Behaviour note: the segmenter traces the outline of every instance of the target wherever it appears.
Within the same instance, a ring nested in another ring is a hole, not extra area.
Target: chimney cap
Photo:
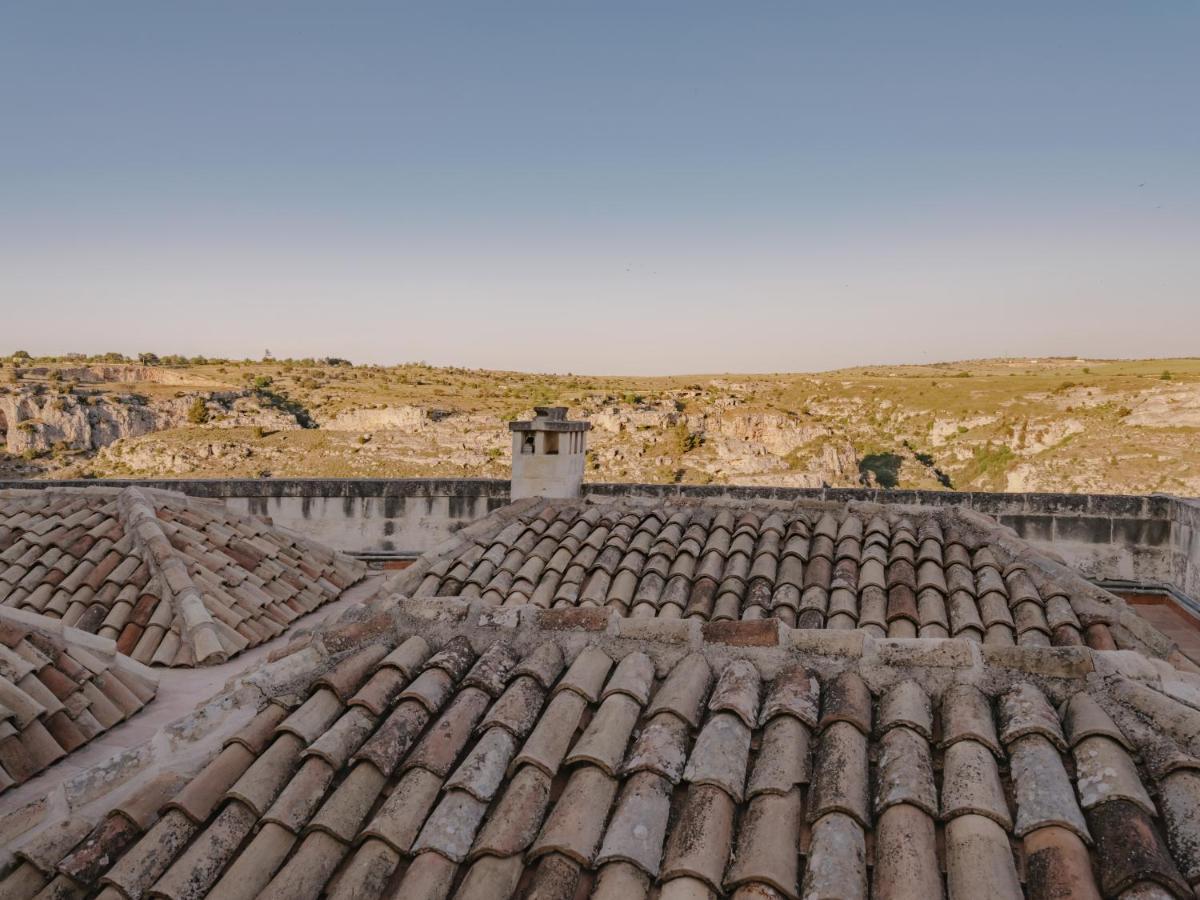
[[[515,421],[509,422],[509,431],[540,431],[571,432],[588,431],[591,427],[591,423],[585,420],[571,421],[567,419],[568,406],[534,406],[535,415],[532,421]]]

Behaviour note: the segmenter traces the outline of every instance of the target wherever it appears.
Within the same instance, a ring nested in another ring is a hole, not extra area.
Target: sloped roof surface
[[[856,664],[819,678],[797,661],[768,667],[752,658],[681,652],[651,658],[636,642],[604,644],[500,638],[477,651],[464,635],[439,643],[429,633],[357,650],[311,684],[299,705],[268,704],[189,781],[160,777],[95,824],[58,830],[36,847],[27,847],[0,887],[8,895],[135,897],[424,898],[801,898],[1071,897],[1187,898],[1200,882],[1200,710],[1147,684],[1114,674],[1105,682],[1016,678],[1001,684],[948,683],[936,689],[905,678],[871,690]]]
[[[233,514],[218,503],[193,499],[178,493],[151,489],[92,487],[0,492],[0,604],[61,619],[67,624],[115,640],[120,651],[143,663],[182,666],[219,661],[280,634],[291,621],[332,600],[364,575],[363,564],[261,519]]]
[[[702,506],[588,506],[560,501],[514,520],[487,541],[464,544],[457,553],[438,560],[414,588],[414,596],[463,596],[501,605],[531,604],[542,607],[604,606],[625,616],[717,620],[776,618],[792,627],[863,630],[876,637],[962,637],[990,645],[1115,647],[1106,622],[1064,588],[1052,585],[1043,592],[1021,562],[1006,562],[1005,554],[954,525],[954,510],[860,513],[844,508],[818,507],[763,510]]]
[[[54,622],[29,622],[33,618],[0,609],[0,792],[23,782],[140,710],[155,695],[155,684],[149,672],[117,655],[113,644]]]

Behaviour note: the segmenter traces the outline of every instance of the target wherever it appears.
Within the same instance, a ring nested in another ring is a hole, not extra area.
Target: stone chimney
[[[513,437],[512,451],[511,500],[529,497],[558,498],[575,498],[580,497],[585,464],[586,436],[592,425],[586,421],[568,421],[566,406],[550,407],[535,407],[535,416],[532,421],[515,421],[508,424]]]

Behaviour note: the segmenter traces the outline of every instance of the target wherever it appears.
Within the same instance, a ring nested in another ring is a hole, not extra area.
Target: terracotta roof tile
[[[1123,800],[1113,800],[1088,809],[1088,823],[1096,841],[1101,890],[1107,896],[1116,895],[1142,882],[1154,883],[1180,898],[1187,898],[1191,889],[1178,870],[1155,823],[1137,804]]]
[[[830,812],[839,812],[854,817],[864,828],[870,824],[868,750],[867,737],[849,722],[835,721],[824,728],[820,736],[814,768],[815,780],[809,813],[810,822]]]
[[[632,864],[651,877],[657,877],[670,813],[671,783],[653,772],[645,771],[632,776],[626,783],[618,799],[597,858],[597,865],[618,861]]]
[[[882,736],[877,764],[878,768],[874,810],[877,815],[891,806],[904,803],[915,807],[933,817],[939,813],[930,751],[927,738],[908,727],[898,727],[889,730]]]
[[[584,866],[590,865],[602,838],[609,809],[615,797],[618,781],[596,766],[584,765],[573,771],[529,852],[531,859],[550,852],[564,855]]]
[[[575,691],[558,691],[553,697],[514,761],[516,765],[528,764],[536,767],[552,778],[556,775],[575,735],[588,702]]]
[[[660,877],[666,882],[684,875],[705,882],[715,893],[721,890],[724,873],[731,849],[736,803],[725,790],[712,785],[700,784],[689,789],[678,821],[669,833]]]
[[[798,788],[782,794],[762,794],[751,801],[740,823],[736,852],[725,879],[725,887],[730,889],[745,885],[767,885],[790,898],[798,897],[799,879],[799,864],[798,839],[801,831],[802,813],[801,793]]]
[[[624,694],[612,694],[603,701],[589,725],[575,743],[565,760],[568,767],[583,762],[592,764],[611,776],[615,776],[625,755],[625,750],[641,711],[639,704]]]
[[[691,654],[676,665],[652,699],[646,713],[651,716],[661,712],[668,712],[678,717],[685,723],[694,727],[699,726],[701,710],[707,698],[712,681],[712,672],[708,663],[701,654]]]
[[[826,687],[822,697],[822,715],[818,726],[823,729],[836,722],[844,722],[852,725],[865,735],[870,733],[872,716],[872,699],[868,688],[860,676],[853,672],[848,671],[839,675]]]
[[[1060,752],[1049,740],[1037,733],[1030,733],[1014,740],[1007,747],[1010,758],[1011,775],[1016,794],[1017,816],[1014,828],[1015,835],[1023,836],[1038,828],[1053,825],[1069,829],[1087,843],[1092,840],[1079,807],[1073,787],[1065,769]]]
[[[118,641],[119,650],[146,664],[183,665],[219,661],[275,635],[293,607],[306,611],[331,600],[366,573],[362,564],[282,529],[260,524],[253,525],[215,502],[191,499],[179,493],[142,488],[120,489],[95,486],[68,495],[60,489],[10,492],[10,501],[0,508],[0,522],[10,546],[0,554],[0,589],[6,605],[33,610]],[[55,511],[65,497],[76,512],[64,519]],[[224,544],[226,532],[250,534]]]
[[[108,729],[136,714],[155,694],[154,678],[117,654],[115,645],[26,612],[0,608],[0,628],[4,629],[0,643],[0,791],[26,781]],[[84,638],[93,643],[90,648],[83,646]]]
[[[804,900],[867,900],[867,872],[865,836],[859,821],[839,812],[832,812],[822,816],[813,823],[811,841],[801,895]],[[983,894],[962,894],[961,896],[983,896]]]
[[[290,777],[300,764],[304,741],[292,733],[282,732],[275,740],[241,775],[227,791],[224,797],[238,800],[258,817],[264,814],[271,805]]]
[[[998,756],[1002,753],[988,698],[976,688],[970,685],[963,684],[950,687],[943,695],[941,708],[942,746],[946,747],[958,741],[969,740],[979,744]]]
[[[742,802],[752,734],[744,722],[734,715],[723,711],[711,716],[700,731],[682,777],[694,785],[708,784],[721,788],[736,802]]]
[[[654,773],[666,779],[672,784],[676,784],[681,780],[687,760],[689,728],[686,722],[669,712],[661,712],[649,717],[639,734],[624,764],[624,773],[631,774],[644,771]]]
[[[876,900],[935,900],[945,896],[938,864],[937,837],[934,818],[918,807],[903,802],[889,807],[879,815],[874,835],[874,854],[875,862],[872,881],[872,892]]]
[[[569,690],[576,693],[589,703],[593,703],[599,698],[602,687],[613,664],[612,658],[595,646],[588,646],[580,652],[556,686],[555,691]]]
[[[1077,897],[1089,900],[1099,900],[1100,896],[1093,873],[1087,847],[1074,831],[1049,825],[1035,830],[1026,835],[1023,843],[1027,889],[1030,895],[1040,897]]]
[[[979,681],[993,696],[957,680],[956,670],[914,670],[902,678],[845,658],[805,662],[719,644],[682,656],[677,646],[650,659],[646,643],[609,635],[565,665],[540,639],[455,641],[415,655],[402,673],[392,654],[371,650],[371,665],[341,663],[333,672],[357,674],[340,688],[332,677],[311,679],[307,697],[289,714],[271,703],[188,781],[166,781],[139,814],[91,824],[40,856],[41,864],[8,872],[0,889],[69,890],[75,877],[84,893],[110,881],[128,897],[165,896],[435,897],[590,896],[606,897],[881,898],[1089,896],[1163,890],[1183,898],[1200,872],[1200,761],[1189,755],[1189,708],[1151,687],[1080,678],[1032,679],[1009,669],[1001,695],[992,676]],[[350,700],[384,673],[403,682],[379,694],[376,710]],[[555,646],[577,648],[589,638],[568,631]],[[439,684],[436,696],[414,684]]]
[[[1068,749],[1059,718],[1041,691],[1029,682],[1022,682],[1001,696],[1000,717],[1002,723],[1000,738],[1007,745],[1017,738],[1030,734],[1040,734],[1061,750]]]
[[[275,798],[262,817],[265,822],[274,822],[295,833],[299,832],[314,812],[333,779],[336,770],[327,762],[319,757],[308,757]]]
[[[1098,605],[1057,584],[1042,585],[1025,562],[1001,567],[1014,559],[1011,545],[988,544],[975,528],[959,527],[956,511],[928,509],[904,517],[889,513],[865,517],[851,508],[829,509],[801,502],[783,510],[778,503],[766,510],[663,500],[655,509],[620,501],[602,505],[552,500],[540,511],[507,524],[485,546],[466,541],[458,553],[434,563],[415,593],[421,596],[477,596],[492,604],[530,603],[561,608],[579,604],[615,610],[624,617],[696,617],[720,620],[776,618],[795,628],[865,628],[879,637],[959,637],[994,646],[1090,646],[1115,649],[1106,621],[1094,617]],[[966,546],[966,532],[983,544]],[[1085,610],[1094,621],[1080,625]]]
[[[361,762],[351,768],[344,780],[332,791],[313,817],[307,828],[311,830],[325,831],[345,843],[353,842],[386,781],[386,777],[370,763]]]
[[[1132,758],[1121,744],[1105,736],[1090,736],[1076,743],[1072,751],[1076,765],[1076,783],[1080,805],[1085,809],[1116,799],[1123,799],[1138,804],[1151,816],[1156,815],[1155,805],[1143,786]]]
[[[951,819],[945,826],[947,886],[949,897],[987,897],[999,900],[1023,900],[1024,896],[1006,832],[995,820],[980,815],[966,814]]]

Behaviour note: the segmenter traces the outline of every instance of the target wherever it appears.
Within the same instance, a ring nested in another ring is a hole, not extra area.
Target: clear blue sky
[[[973,3],[596,3],[114,2],[5,3],[0,28],[0,352],[133,351],[349,358],[580,372],[778,371],[997,355],[1198,355],[1200,344],[1200,7],[1194,0]]]

